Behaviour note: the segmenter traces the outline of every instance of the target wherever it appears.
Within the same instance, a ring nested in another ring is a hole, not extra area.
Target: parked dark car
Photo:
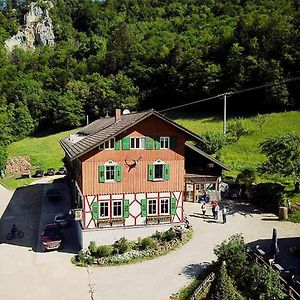
[[[62,248],[63,238],[61,233],[61,229],[59,224],[54,223],[52,224],[46,224],[42,233],[42,245],[43,251],[54,250]]]
[[[46,175],[50,176],[54,176],[55,174],[55,169],[53,168],[48,168]]]
[[[232,200],[236,199],[240,199],[241,197],[241,186],[238,184],[233,183],[229,183],[228,186],[228,187],[224,193],[224,197],[228,199],[232,199]]]
[[[61,167],[61,169],[60,167],[56,174],[59,175],[66,175],[67,173],[67,171],[65,167]]]
[[[62,198],[60,191],[57,189],[51,189],[47,190],[46,194],[49,201],[51,201],[56,202],[61,200]]]
[[[34,175],[32,176],[36,178],[37,178],[45,176],[44,175],[44,174],[43,170],[37,169],[39,170],[36,170]]]
[[[54,218],[54,223],[58,224],[62,227],[68,227],[71,223],[70,217],[68,213],[57,213]]]

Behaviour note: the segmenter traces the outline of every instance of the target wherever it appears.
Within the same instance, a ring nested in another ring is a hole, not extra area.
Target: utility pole
[[[228,93],[225,93],[223,94],[224,98],[224,112],[223,127],[223,132],[225,136],[226,134],[227,129],[226,116],[226,112],[227,114],[226,110],[227,94]]]

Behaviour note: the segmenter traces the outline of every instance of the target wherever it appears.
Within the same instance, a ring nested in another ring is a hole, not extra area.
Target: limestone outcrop
[[[22,30],[15,35],[9,39],[5,41],[6,49],[10,52],[16,47],[27,49],[31,49],[37,47],[35,46],[54,45],[55,43],[55,39],[52,22],[48,10],[40,7],[35,3],[31,3],[29,11],[24,17],[24,24]],[[50,5],[50,2],[47,3]]]

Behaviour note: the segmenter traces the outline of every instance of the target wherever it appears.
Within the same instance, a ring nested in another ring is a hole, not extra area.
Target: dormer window
[[[160,137],[160,148],[163,149],[169,149],[170,147],[170,137]]]
[[[130,149],[144,149],[145,147],[145,138],[137,137],[131,137],[130,140]]]
[[[111,138],[113,139],[110,139],[103,143],[99,146],[99,149],[104,150],[102,149],[107,150],[114,150],[115,148],[115,138]]]

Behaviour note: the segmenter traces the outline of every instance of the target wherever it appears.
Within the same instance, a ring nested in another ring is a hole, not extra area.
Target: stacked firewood
[[[6,173],[17,174],[21,175],[24,174],[29,174],[31,170],[32,167],[30,163],[29,162],[30,158],[28,157],[12,157],[8,162],[6,166]]]

